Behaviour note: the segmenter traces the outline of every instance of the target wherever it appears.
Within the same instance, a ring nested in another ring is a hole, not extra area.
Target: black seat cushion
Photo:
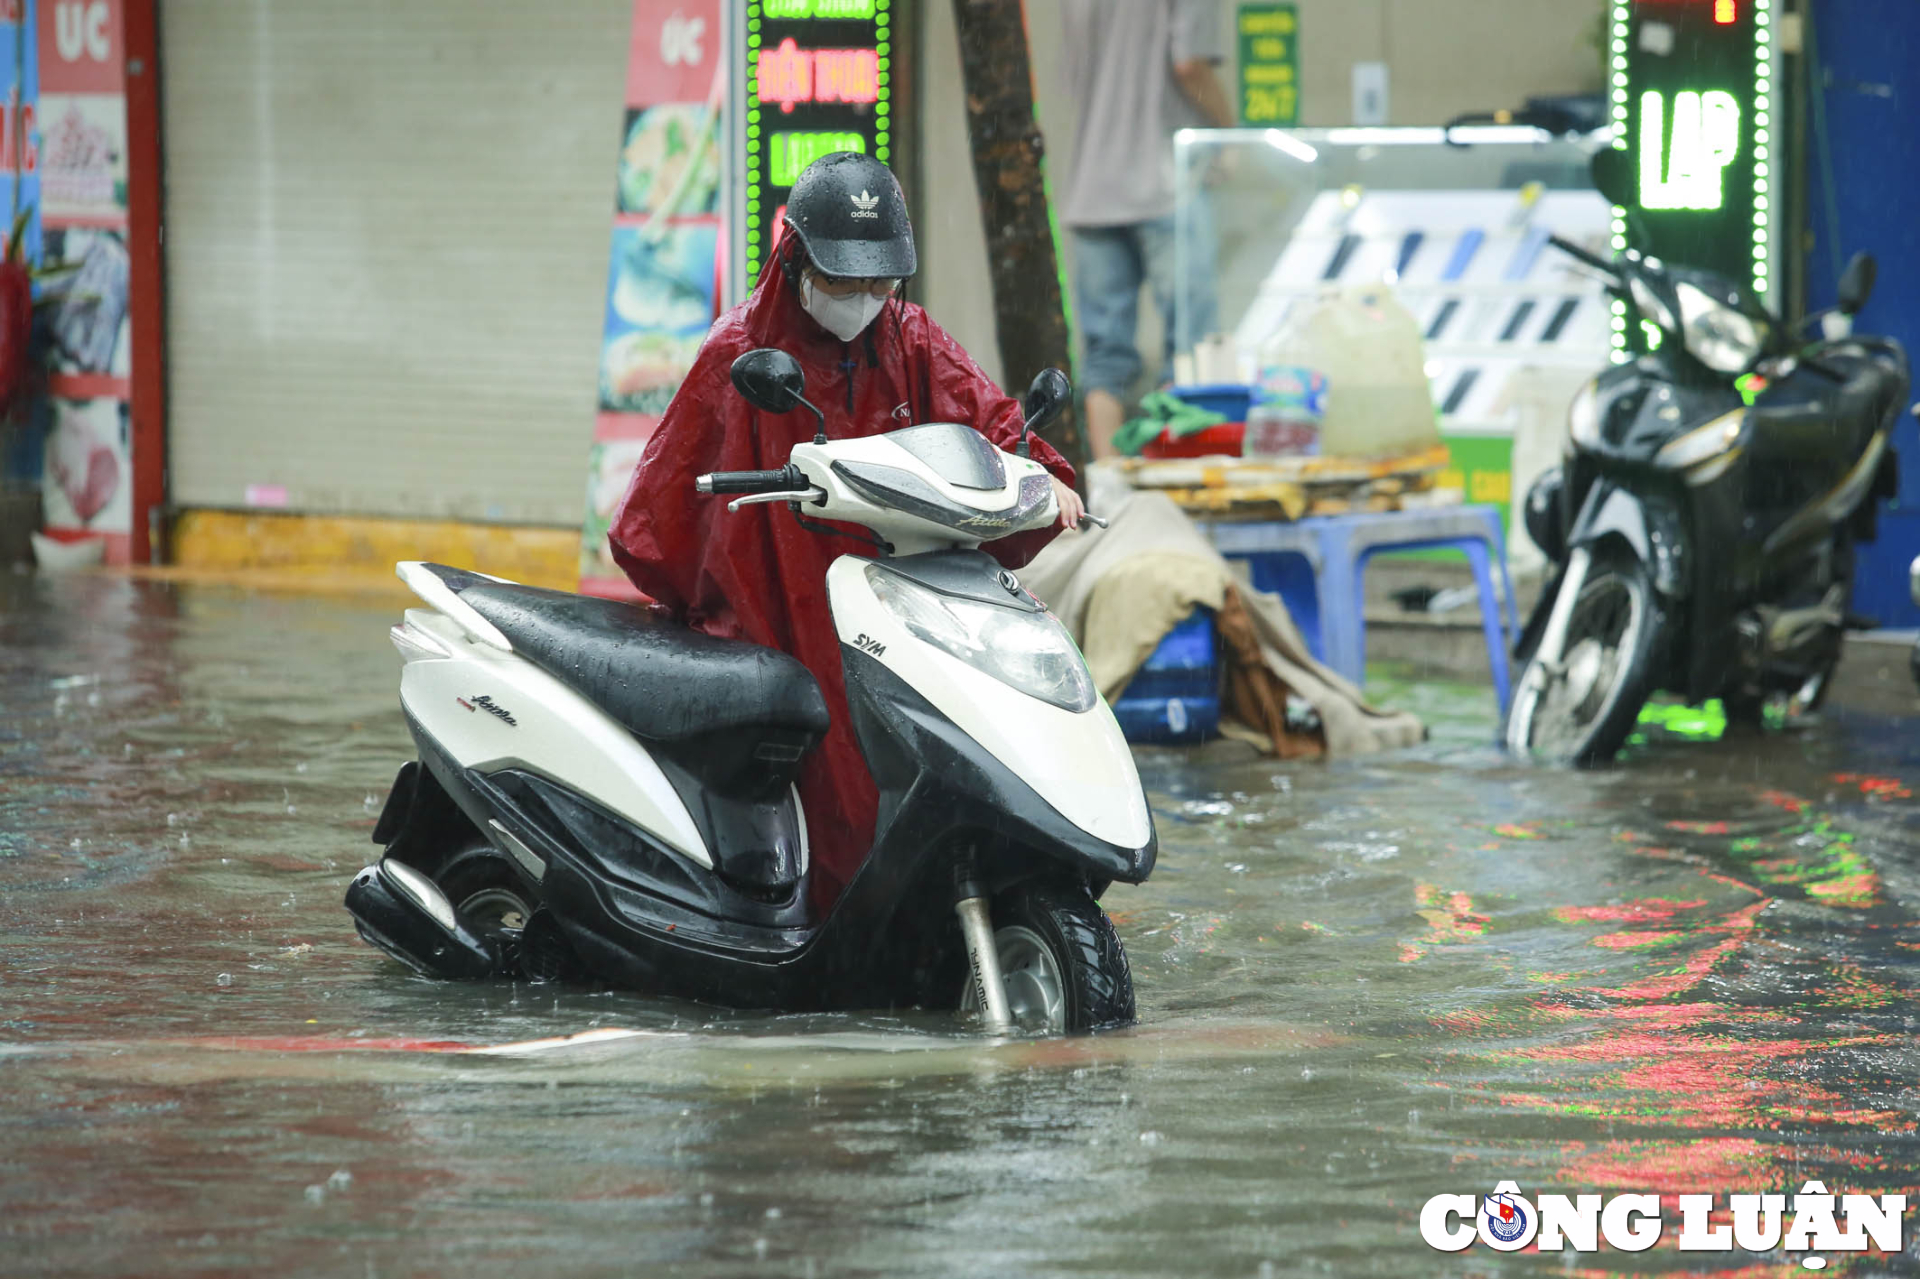
[[[1839,351],[1824,359],[1825,367],[1843,378],[1836,384],[1824,374],[1801,370],[1776,383],[1752,407],[1756,455],[1780,459],[1809,459],[1826,463],[1829,469],[1845,470],[1906,394],[1906,372],[1889,358]]]
[[[639,737],[665,744],[743,728],[781,729],[819,736],[829,727],[829,712],[816,680],[798,660],[776,650],[742,641],[713,638],[663,620],[631,604],[532,587],[497,583],[461,573],[458,585],[444,569],[440,574],[467,604],[505,635],[515,652],[596,704]]]

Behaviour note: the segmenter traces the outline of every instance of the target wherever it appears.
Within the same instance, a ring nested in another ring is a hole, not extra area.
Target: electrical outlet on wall
[[[1389,75],[1387,63],[1376,62],[1357,62],[1352,65],[1352,102],[1353,124],[1357,126],[1383,126],[1388,123]]]

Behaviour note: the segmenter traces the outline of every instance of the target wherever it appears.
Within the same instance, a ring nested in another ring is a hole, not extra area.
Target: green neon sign
[[[1723,173],[1739,151],[1741,108],[1734,96],[1723,91],[1681,91],[1674,94],[1670,129],[1665,128],[1664,96],[1658,90],[1646,90],[1640,98],[1641,119],[1638,146],[1640,177],[1640,206],[1645,209],[1717,210],[1723,206]]]
[[[1763,301],[1778,306],[1780,229],[1775,197],[1783,189],[1782,148],[1776,141],[1778,52],[1774,29],[1781,0],[1611,0],[1605,39],[1613,146],[1627,152],[1636,180],[1631,209],[1614,209],[1611,247],[1637,250],[1746,282]],[[1616,302],[1611,323],[1616,360],[1649,349],[1651,335],[1631,323],[1626,306]]]
[[[859,133],[827,131],[807,132],[780,132],[772,135],[769,148],[770,180],[774,186],[790,187],[804,169],[820,156],[843,151],[866,153],[866,139]]]
[[[763,13],[768,18],[786,20],[869,20],[875,17],[876,7],[875,0],[764,0]]]
[[[745,84],[744,120],[741,126],[745,174],[744,220],[739,231],[746,285],[751,288],[779,237],[779,217],[790,187],[807,165],[833,151],[859,152],[889,163],[892,143],[893,0],[745,0],[747,33],[736,69]]]

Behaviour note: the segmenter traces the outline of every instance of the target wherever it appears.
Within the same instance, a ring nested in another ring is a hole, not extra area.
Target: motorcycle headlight
[[[1015,689],[1073,713],[1085,712],[1095,705],[1098,695],[1083,658],[1063,625],[1048,612],[1033,612],[951,596],[928,589],[876,564],[866,567],[867,580],[883,606],[919,638]]]
[[[1685,469],[1713,459],[1731,450],[1741,436],[1744,422],[1744,410],[1736,410],[1714,419],[1705,425],[1683,434],[1662,447],[1655,456],[1655,466],[1671,469]]]
[[[1764,349],[1765,327],[1739,311],[1714,299],[1693,284],[1680,282],[1676,290],[1682,314],[1682,335],[1687,349],[1708,367],[1725,374],[1737,374],[1746,370]]]
[[[1600,416],[1596,382],[1589,381],[1581,387],[1570,405],[1568,414],[1569,436],[1575,446],[1590,449],[1597,447],[1600,442]]]

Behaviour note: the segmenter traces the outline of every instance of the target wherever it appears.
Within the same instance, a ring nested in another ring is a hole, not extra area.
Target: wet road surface
[[[1920,896],[1920,725],[1910,687],[1801,731],[1712,742],[1656,731],[1615,770],[1587,776],[1516,767],[1491,749],[1492,699],[1481,689],[1402,682],[1389,691],[1434,721],[1434,740],[1412,752],[1330,765],[1253,760],[1235,748],[1141,753],[1163,845],[1154,881],[1107,896],[1136,972],[1141,1026],[1095,1039],[987,1045],[938,1015],[778,1018],[614,993],[423,982],[358,942],[339,903],[395,769],[409,756],[386,634],[405,598],[316,599],[115,580],[0,577],[0,1274],[516,1275],[547,1267],[584,1275],[1807,1274],[1789,1254],[1599,1254],[1435,1254],[1419,1240],[1417,1214],[1429,1195],[1521,1188],[1611,1194],[1697,1192],[1920,1192],[1920,1058],[1914,1051]],[[644,1033],[566,1048],[478,1054],[455,1050],[617,1027]],[[1913,1214],[1904,1257],[1831,1256],[1826,1274],[1915,1273]]]

